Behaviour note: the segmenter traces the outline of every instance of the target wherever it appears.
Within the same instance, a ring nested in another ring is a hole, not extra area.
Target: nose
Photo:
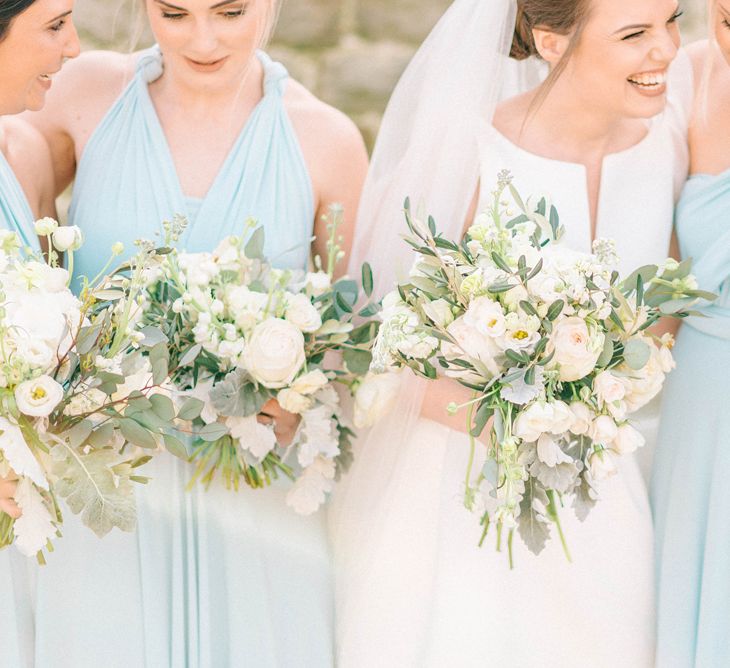
[[[190,43],[191,54],[197,58],[204,59],[209,55],[215,53],[218,45],[218,40],[215,30],[207,19],[201,19],[195,21],[193,32]]]
[[[69,22],[70,31],[68,37],[64,46],[63,55],[64,58],[74,58],[78,56],[80,52],[80,42],[76,28],[72,19]]]
[[[678,27],[673,24],[659,35],[655,44],[652,49],[651,57],[656,61],[665,64],[669,64],[676,58],[680,43],[680,39]]]

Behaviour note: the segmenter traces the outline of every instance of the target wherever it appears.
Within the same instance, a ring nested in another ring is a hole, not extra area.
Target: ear
[[[571,39],[571,35],[562,35],[543,28],[537,27],[533,29],[533,35],[538,53],[547,62],[552,65],[556,64],[560,61],[567,50]]]

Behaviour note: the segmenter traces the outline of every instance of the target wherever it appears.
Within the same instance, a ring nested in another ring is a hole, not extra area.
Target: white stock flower
[[[41,495],[28,478],[20,478],[15,495],[15,500],[22,512],[22,516],[15,521],[13,529],[15,537],[14,545],[24,556],[33,556],[43,549],[49,540],[56,535],[56,529],[53,523],[52,518]]]
[[[428,318],[430,318],[435,325],[439,327],[445,328],[453,322],[454,318],[449,302],[443,299],[438,299],[433,301],[424,303],[422,307],[424,312]]]
[[[26,477],[43,489],[48,489],[48,483],[44,473],[38,461],[26,443],[19,426],[0,416],[0,450],[5,460],[20,478]]]
[[[251,330],[261,318],[269,298],[266,294],[252,291],[244,286],[229,286],[226,290],[225,301],[230,315],[234,320],[237,327],[244,331]]]
[[[576,317],[568,317],[560,321],[555,325],[547,347],[547,354],[555,353],[550,366],[558,366],[560,380],[567,382],[579,380],[589,374],[594,368],[603,348],[604,338],[603,333],[597,333],[592,336],[585,321]]]
[[[286,496],[287,505],[291,506],[299,515],[309,515],[317,511],[325,501],[327,496],[334,488],[334,481],[336,470],[334,462],[320,456],[309,466],[302,473]]]
[[[276,437],[273,430],[270,426],[263,425],[258,422],[255,415],[247,417],[230,417],[226,418],[225,423],[229,429],[231,437],[237,441],[242,449],[249,451],[254,457],[261,461],[276,447]]]
[[[573,434],[580,435],[588,435],[595,416],[592,410],[585,404],[579,401],[574,401],[569,405],[570,410],[573,415],[574,419],[569,429]]]
[[[299,293],[294,295],[287,295],[287,302],[285,314],[285,319],[290,322],[303,332],[308,333],[314,332],[322,326],[321,316],[307,295]]]
[[[391,372],[380,374],[368,373],[358,387],[354,396],[354,414],[353,419],[355,426],[359,429],[370,427],[387,414],[394,406],[401,384],[401,378],[399,374]]]
[[[20,383],[15,389],[15,400],[19,411],[26,415],[36,417],[47,417],[63,399],[64,393],[62,386],[48,375],[43,375],[37,378]]]
[[[313,403],[313,399],[300,393],[288,388],[284,388],[278,392],[277,399],[281,407],[286,411],[296,414],[300,414],[312,407]]]
[[[269,318],[255,327],[243,355],[245,367],[254,379],[266,387],[274,389],[279,389],[291,384],[305,362],[304,338],[300,330],[286,320],[275,318]]]
[[[644,446],[646,442],[644,436],[635,428],[628,424],[625,424],[618,427],[617,434],[611,445],[611,449],[622,455],[632,453]]]
[[[81,229],[77,226],[60,226],[52,233],[52,239],[53,245],[59,252],[74,251],[79,250],[83,244],[84,238]]]
[[[408,335],[397,344],[397,349],[405,356],[414,359],[427,359],[431,355],[438,345],[438,340],[434,337],[426,335],[422,333]]]
[[[618,470],[614,457],[609,450],[602,450],[593,453],[590,458],[589,463],[589,470],[594,480],[598,482],[602,481],[616,474]]]
[[[594,420],[589,431],[589,436],[593,442],[608,446],[613,442],[618,434],[618,428],[613,418],[605,415],[601,415]]]

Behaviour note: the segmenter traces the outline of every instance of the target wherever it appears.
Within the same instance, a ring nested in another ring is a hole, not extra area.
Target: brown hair
[[[520,60],[539,55],[535,42],[533,30],[539,28],[563,35],[573,33],[568,49],[546,79],[533,103],[532,112],[536,111],[566,67],[568,60],[578,44],[588,17],[590,0],[517,0],[517,11],[515,29],[510,53],[510,57]]]

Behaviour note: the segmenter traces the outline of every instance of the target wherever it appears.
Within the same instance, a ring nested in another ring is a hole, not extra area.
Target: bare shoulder
[[[27,122],[17,117],[4,117],[3,122],[4,145],[3,150],[8,161],[23,189],[35,215],[39,216],[42,212],[44,203],[53,198],[54,182],[54,176],[49,146],[41,132]]]
[[[297,81],[290,79],[287,86],[285,101],[287,110],[303,147],[317,147],[327,150],[328,154],[344,152],[365,150],[361,133],[355,124],[347,115],[322,101]]]

